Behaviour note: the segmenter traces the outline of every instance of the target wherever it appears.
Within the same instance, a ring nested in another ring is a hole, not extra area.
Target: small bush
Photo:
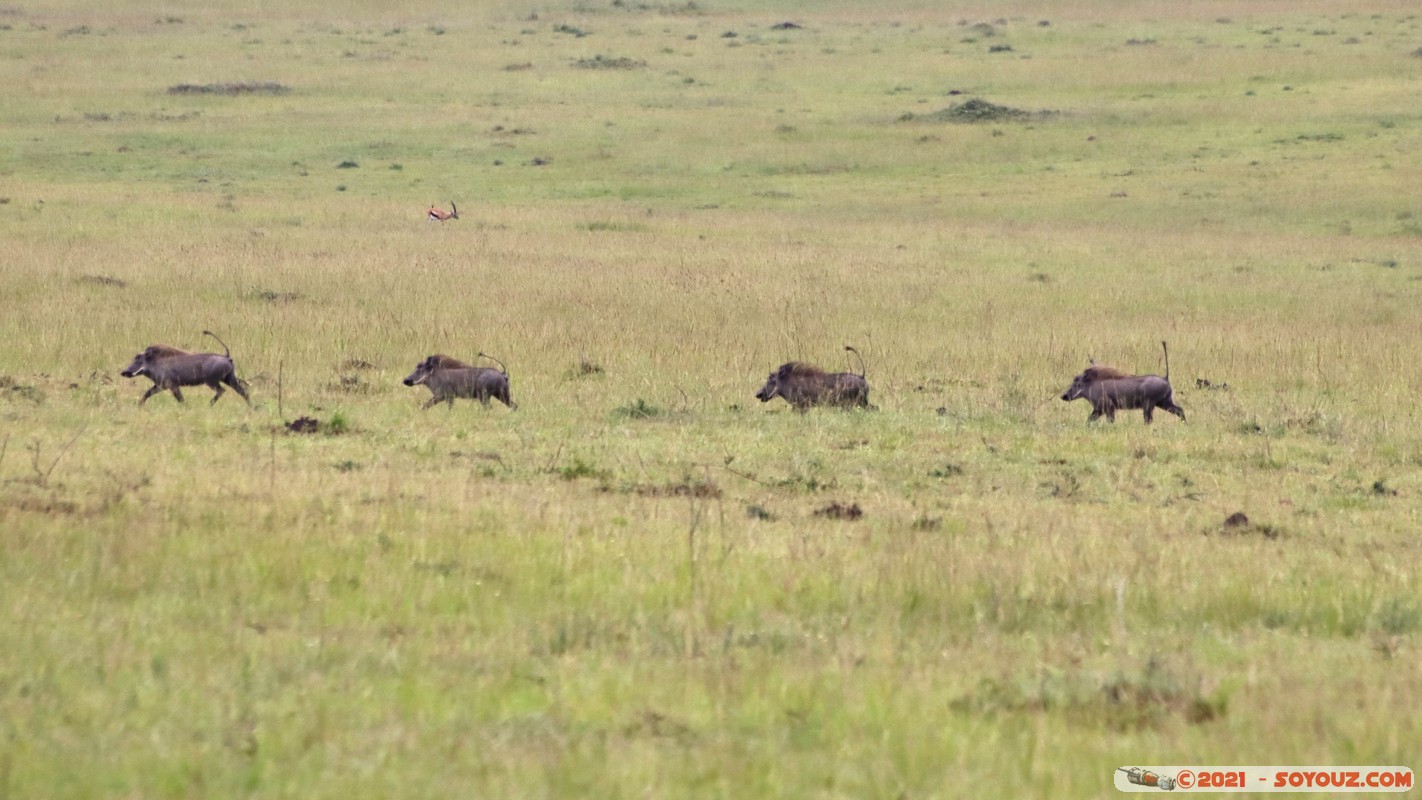
[[[584,356],[580,356],[579,360],[576,366],[571,369],[569,373],[569,378],[577,378],[586,377],[604,374],[605,370],[600,364]]]
[[[31,402],[37,405],[45,403],[46,395],[38,386],[21,384],[7,376],[0,376],[0,391],[7,400],[23,400]]]
[[[961,466],[951,463],[946,463],[944,466],[930,470],[928,474],[930,477],[941,478],[950,478],[960,476],[964,474],[964,470]]]
[[[616,408],[613,412],[614,416],[630,419],[650,419],[664,414],[663,410],[639,398],[635,402]]]
[[[106,287],[119,288],[123,288],[127,286],[126,282],[120,279],[109,276],[93,274],[93,275],[81,275],[76,281],[83,283]]]
[[[814,511],[814,516],[831,519],[850,520],[857,520],[863,517],[864,513],[858,503],[843,504],[836,501]]]
[[[774,514],[762,506],[757,504],[750,504],[746,506],[747,516],[753,519],[764,521],[774,521],[776,517]]]
[[[1371,628],[1390,635],[1404,635],[1413,633],[1422,628],[1422,612],[1415,604],[1393,597],[1376,609],[1369,619]]]
[[[1134,731],[1158,728],[1172,719],[1182,719],[1189,724],[1202,724],[1222,717],[1227,713],[1228,695],[1221,693],[1207,695],[1186,686],[1186,681],[1166,669],[1154,658],[1139,672],[1118,671],[1108,675],[1075,672],[1067,673],[1051,671],[1032,679],[998,681],[984,678],[976,690],[951,702],[949,707],[960,713],[989,716],[1005,713],[1036,713],[1060,715],[1077,723],[1120,731]]]
[[[303,298],[303,294],[299,292],[281,292],[253,287],[245,292],[245,296],[255,299],[271,303],[284,303],[296,301]]]
[[[171,95],[216,95],[233,96],[249,94],[278,95],[284,95],[290,92],[289,87],[275,82],[266,82],[250,83],[245,82],[241,83],[187,84],[180,84],[168,87],[167,93]]]
[[[578,224],[578,229],[590,232],[643,232],[647,230],[646,226],[638,223],[632,223],[601,221]]]
[[[575,456],[570,464],[557,468],[553,471],[564,479],[569,481],[581,478],[595,478],[603,476],[604,472],[591,463],[585,461],[580,457]]]
[[[629,70],[647,67],[646,61],[622,57],[606,57],[600,54],[590,59],[580,58],[573,63],[573,68],[604,70]]]

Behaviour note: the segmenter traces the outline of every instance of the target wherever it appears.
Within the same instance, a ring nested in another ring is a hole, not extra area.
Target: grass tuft
[[[278,96],[290,93],[290,88],[282,84],[271,82],[230,82],[228,83],[198,84],[179,84],[171,86],[166,90],[169,95],[219,95],[228,96],[251,95],[269,95]]]

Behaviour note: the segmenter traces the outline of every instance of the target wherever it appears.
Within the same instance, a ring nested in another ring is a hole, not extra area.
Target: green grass
[[[0,86],[0,384],[0,796],[24,797],[648,796],[1100,797],[1122,764],[1417,764],[1422,613],[1418,552],[1422,263],[1415,149],[1421,20],[1408,3],[990,3],[591,3],[379,6],[355,1],[322,11],[222,2],[193,12],[44,1],[0,13],[10,79]],[[1158,373],[1162,338],[1187,421],[1085,425],[1088,408],[1056,399],[1088,359]],[[256,408],[194,388],[182,406],[116,374],[148,343],[207,349],[204,328],[228,341]],[[768,371],[791,358],[857,370],[844,344],[864,352],[875,412],[796,412],[753,400]],[[429,392],[399,382],[426,355],[507,362],[518,411],[466,401],[421,411]],[[1030,114],[959,125],[936,114],[973,98]],[[271,83],[286,94],[169,94],[170,86]],[[454,201],[461,220],[427,224],[425,209]]]

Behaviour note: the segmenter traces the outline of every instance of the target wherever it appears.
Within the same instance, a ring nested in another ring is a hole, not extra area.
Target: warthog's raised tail
[[[509,375],[509,372],[503,362],[497,358],[487,354],[481,351],[476,355],[480,358],[484,358],[492,361],[498,364],[504,375]]]
[[[209,330],[204,330],[203,334],[211,337],[218,341],[224,348],[224,356],[231,361],[230,350],[226,344],[216,334]]]
[[[864,360],[862,356],[857,349],[849,345],[845,345],[844,349],[855,354],[859,361],[861,369],[859,375],[860,378],[867,378],[867,373]]]

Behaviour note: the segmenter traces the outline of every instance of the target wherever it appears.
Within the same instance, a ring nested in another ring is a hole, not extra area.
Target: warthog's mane
[[[1082,377],[1089,382],[1093,381],[1119,379],[1133,376],[1121,370],[1113,367],[1102,365],[1092,365],[1082,372]]]
[[[426,361],[432,363],[432,368],[441,369],[470,369],[471,365],[454,358],[441,354],[436,354],[427,358]]]
[[[154,344],[145,349],[145,354],[153,358],[169,358],[179,356],[191,355],[191,352],[170,345],[162,344]]]
[[[826,374],[821,368],[809,363],[795,361],[784,364],[777,370],[777,374],[783,377],[804,377],[806,378],[822,376]]]

